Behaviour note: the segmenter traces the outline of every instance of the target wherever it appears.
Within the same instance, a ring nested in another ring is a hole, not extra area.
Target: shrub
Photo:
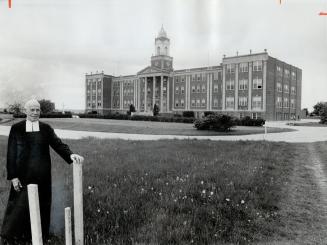
[[[204,111],[204,117],[209,116],[207,115],[215,114],[215,112],[211,111]]]
[[[156,104],[154,104],[153,111],[153,116],[157,116],[158,115],[160,110],[158,105]]]
[[[263,119],[252,119],[248,116],[243,118],[237,123],[241,123],[236,125],[245,126],[263,126],[265,124],[265,120]]]
[[[201,119],[199,119],[194,122],[194,127],[198,129],[199,130],[212,130],[225,132],[230,130],[231,127],[235,126],[235,122],[234,122],[233,118],[227,115],[219,114],[211,114]]]
[[[194,111],[183,111],[183,117],[187,117],[188,118],[193,117],[194,119]]]

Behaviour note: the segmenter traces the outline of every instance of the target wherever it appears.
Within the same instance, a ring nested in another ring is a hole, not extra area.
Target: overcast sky
[[[163,24],[171,41],[171,56],[173,56],[175,69],[198,67],[210,65],[219,65],[223,55],[234,56],[238,50],[240,55],[249,53],[250,48],[254,52],[261,52],[266,48],[270,55],[303,69],[303,81],[302,106],[310,109],[318,101],[327,101],[327,16],[318,16],[319,11],[327,11],[327,0],[283,0],[281,5],[278,0],[12,0],[12,8],[8,9],[8,0],[0,0],[0,108],[14,101],[22,101],[35,95],[38,99],[49,99],[55,102],[57,110],[63,107],[67,109],[84,109],[84,87],[85,73],[100,71],[114,75],[127,75],[134,74],[149,65],[151,56],[154,52],[154,39]]]

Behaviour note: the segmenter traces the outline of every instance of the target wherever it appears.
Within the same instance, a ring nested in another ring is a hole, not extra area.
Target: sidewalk
[[[262,140],[273,141],[281,141],[295,143],[301,143],[299,142],[308,143],[322,141],[327,141],[327,127],[314,127],[296,126],[292,126],[286,125],[287,122],[284,121],[280,122],[266,122],[267,127],[292,128],[298,130],[291,132],[273,133],[269,134],[269,128],[267,135],[263,134],[242,135],[238,136],[189,136],[167,135],[156,135],[138,134],[134,134],[102,132],[80,131],[67,130],[55,129],[56,134],[61,138],[70,139],[80,139],[86,137],[95,137],[104,139],[106,138],[113,139],[136,140],[148,140],[171,139],[188,139],[209,140],[226,141],[249,140],[258,141]],[[10,126],[0,126],[0,135],[9,136]],[[307,122],[310,120],[301,120]]]

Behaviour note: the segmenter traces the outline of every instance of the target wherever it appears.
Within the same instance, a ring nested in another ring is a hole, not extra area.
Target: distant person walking
[[[8,141],[7,162],[7,179],[12,182],[7,207],[5,213],[1,232],[2,242],[5,244],[23,244],[31,242],[31,233],[29,212],[27,188],[27,184],[37,184],[39,193],[42,233],[44,240],[48,239],[49,233],[51,202],[51,162],[49,150],[49,145],[69,164],[73,162],[80,163],[84,160],[82,156],[72,153],[68,146],[59,139],[50,125],[39,121],[40,113],[40,105],[37,100],[30,100],[25,105],[27,119],[12,125],[10,132]]]

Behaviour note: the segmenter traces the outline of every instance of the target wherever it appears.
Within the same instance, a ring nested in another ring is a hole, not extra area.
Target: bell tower
[[[173,70],[173,58],[169,56],[170,54],[170,40],[167,36],[167,34],[162,25],[157,37],[155,39],[155,55],[151,57],[151,66],[162,69],[169,70]]]

